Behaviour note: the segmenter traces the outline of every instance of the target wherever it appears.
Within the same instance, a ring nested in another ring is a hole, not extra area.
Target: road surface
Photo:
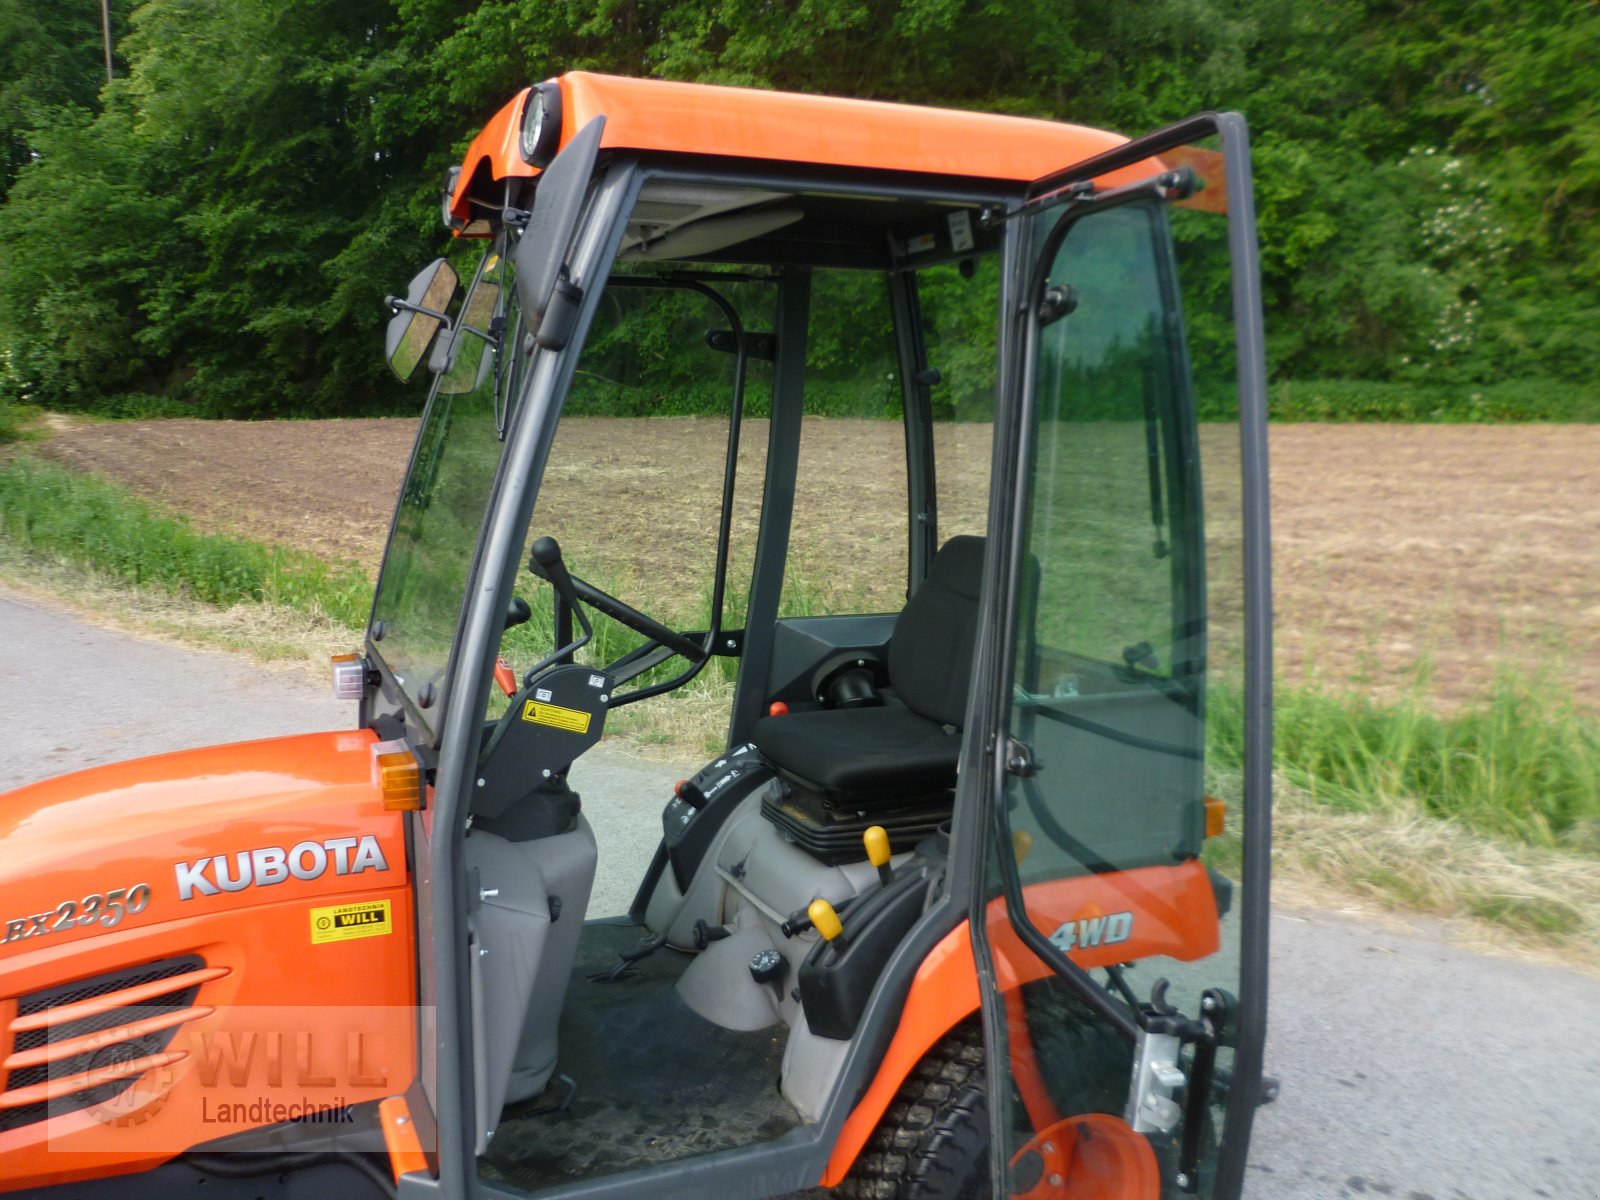
[[[1284,911],[1273,918],[1273,974],[1268,1069],[1282,1080],[1282,1098],[1258,1115],[1246,1196],[1253,1200],[1385,1197],[1394,1200],[1598,1200],[1600,1189],[1600,978],[1466,952],[1448,944],[1443,924],[1402,929],[1311,911]],[[355,712],[297,674],[271,672],[228,654],[180,648],[107,630],[0,590],[0,789],[97,763],[204,744],[347,726]],[[601,749],[581,762],[573,775],[601,844],[602,871],[592,912],[624,910],[636,875],[628,866],[607,873],[605,864],[644,862],[655,839],[658,808],[681,770]]]

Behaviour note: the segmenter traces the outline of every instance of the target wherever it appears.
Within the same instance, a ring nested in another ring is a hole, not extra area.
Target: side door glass
[[[997,771],[980,943],[987,948],[996,1194],[1061,1196],[1091,1177],[1115,1179],[1121,1196],[1237,1196],[1259,1078],[1265,943],[1266,690],[1266,596],[1245,568],[1265,568],[1264,460],[1259,448],[1259,315],[1247,286],[1240,330],[1234,283],[1254,281],[1253,228],[1241,263],[1226,218],[1250,222],[1247,171],[1237,201],[1217,149],[1188,145],[1180,132],[1126,157],[1115,186],[1088,190],[1069,177],[1017,219],[1022,247],[1012,344],[1021,417],[1005,602],[1008,691],[996,716]],[[1243,153],[1243,123],[1224,131],[1228,153]]]

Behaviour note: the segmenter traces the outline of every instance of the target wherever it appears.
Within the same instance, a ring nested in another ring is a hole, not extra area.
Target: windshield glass
[[[515,290],[503,245],[497,243],[486,252],[455,333],[436,353],[434,366],[443,367],[425,415],[401,495],[378,590],[369,640],[431,732],[439,704],[485,509],[504,445],[502,434],[513,388],[513,357],[497,352],[493,330],[515,329]]]

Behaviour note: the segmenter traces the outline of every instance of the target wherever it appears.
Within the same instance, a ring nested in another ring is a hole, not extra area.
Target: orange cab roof
[[[1120,135],[1067,123],[880,102],[573,72],[558,78],[562,101],[562,146],[598,114],[607,117],[602,148],[665,152],[1021,182],[1027,182],[1126,142]],[[475,173],[486,161],[493,179],[536,176],[539,170],[524,161],[517,147],[522,111],[531,89],[524,89],[496,114],[468,147],[451,205],[454,216],[468,220],[467,192]]]

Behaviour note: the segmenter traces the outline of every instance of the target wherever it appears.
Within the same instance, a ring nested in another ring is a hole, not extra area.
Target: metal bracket
[[[776,334],[765,332],[746,331],[742,337],[746,354],[750,357],[770,362],[775,361],[776,353]],[[733,330],[708,330],[705,335],[705,342],[710,349],[725,353],[737,353],[740,346],[740,339]]]
[[[1124,1118],[1135,1132],[1167,1134],[1176,1128],[1182,1116],[1182,1109],[1172,1095],[1184,1086],[1187,1077],[1177,1063],[1183,1040],[1176,1035],[1156,1033],[1141,1029],[1136,1040],[1132,1079]]]

